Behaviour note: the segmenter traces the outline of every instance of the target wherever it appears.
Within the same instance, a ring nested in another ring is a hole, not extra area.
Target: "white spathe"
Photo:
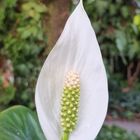
[[[70,136],[70,140],[94,140],[102,126],[106,115],[108,103],[108,90],[106,74],[99,47],[94,30],[93,29],[86,13],[83,6],[82,0],[81,0],[77,7],[69,18],[66,24],[63,32],[57,42],[54,48],[49,55],[45,62],[38,79],[36,89],[36,94],[35,98],[36,106],[40,124],[45,135],[48,140],[60,140],[61,135],[60,116],[60,102],[63,90],[63,87],[66,74],[70,71],[76,71],[80,76],[80,86],[81,91],[80,96],[80,101],[78,119],[77,125],[75,129]]]

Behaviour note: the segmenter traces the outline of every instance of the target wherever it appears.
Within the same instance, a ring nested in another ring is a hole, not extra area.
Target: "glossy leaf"
[[[37,119],[36,114],[27,108],[22,106],[14,106],[16,107],[12,107],[0,113],[0,140],[46,140],[41,130]]]

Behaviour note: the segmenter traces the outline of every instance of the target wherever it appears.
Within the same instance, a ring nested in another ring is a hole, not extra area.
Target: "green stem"
[[[64,132],[61,140],[69,140],[69,133]]]

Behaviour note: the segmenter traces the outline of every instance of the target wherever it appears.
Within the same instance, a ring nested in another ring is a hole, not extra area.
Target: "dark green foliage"
[[[135,88],[138,84],[140,79],[138,79],[139,75],[139,71],[134,79],[130,85],[129,81],[131,80],[138,70],[137,67],[140,60],[140,9],[138,6],[139,1],[137,0],[99,0],[85,0],[84,3],[85,7],[96,33],[101,49],[106,67],[109,83],[110,101],[109,108],[109,112],[115,115],[120,115],[120,111],[121,113],[128,118],[132,117],[134,112],[137,114],[140,106],[139,100],[140,96],[140,88]],[[123,90],[126,87],[130,89],[128,92],[124,93]],[[133,63],[131,71],[129,68]],[[129,72],[131,74],[128,76]]]
[[[112,92],[110,96],[111,96],[109,103],[109,113],[113,115],[115,117],[121,116],[122,117],[129,119],[133,119],[135,115],[135,113],[139,113],[140,103],[140,91],[136,90],[137,91],[133,91],[128,93],[121,93],[121,91],[119,92]]]
[[[109,104],[109,114],[110,114],[114,117],[121,117],[129,119],[134,119],[136,113],[139,113],[140,103],[140,84],[138,83],[136,83],[134,87],[129,92],[125,93],[121,90],[127,85],[127,82],[123,80],[121,74],[115,74],[109,78],[109,89],[110,93]]]
[[[135,12],[136,8],[132,0],[125,1],[111,0],[105,1],[107,0],[86,0],[85,2],[85,6],[92,23],[97,35],[99,43],[100,43],[102,51],[103,54],[105,59],[107,59],[108,64],[112,64],[112,68],[116,66],[110,62],[112,61],[117,61],[114,63],[119,63],[120,59],[118,58],[121,57],[123,63],[126,64],[133,60],[140,57],[140,48],[139,46],[140,42],[138,38],[140,37],[140,33],[137,27],[133,22],[134,17],[136,14]]]
[[[31,107],[34,107],[33,103],[33,99],[35,83],[38,74],[42,63],[42,54],[43,50],[46,46],[46,36],[44,33],[43,25],[43,21],[44,15],[47,11],[46,6],[41,3],[37,0],[30,0],[32,1],[24,0],[1,0],[0,3],[0,42],[2,45],[0,49],[0,54],[5,56],[9,58],[12,62],[14,70],[15,81],[16,93],[16,97],[14,101],[13,100],[14,105],[16,103],[25,104]]]
[[[137,135],[133,133],[129,133],[125,130],[116,126],[104,126],[101,131],[97,137],[97,139],[95,140],[140,140],[140,139]]]

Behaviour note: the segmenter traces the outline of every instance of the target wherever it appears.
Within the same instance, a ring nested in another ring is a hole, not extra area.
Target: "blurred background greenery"
[[[68,16],[74,7],[72,2],[64,0],[54,0],[50,1],[40,0],[0,0],[0,109],[1,111],[13,105],[21,104],[35,110],[34,99],[34,91],[36,80],[42,65],[49,52],[56,41],[62,30]],[[112,120],[116,119],[119,120],[136,121],[140,122],[140,0],[84,0],[85,7],[97,36],[100,46],[107,72],[109,83],[109,92],[110,96],[109,105],[109,109],[107,117],[108,120]],[[140,139],[134,134],[127,134],[126,131],[116,127],[109,126],[105,126],[102,131],[97,140],[136,140]]]

